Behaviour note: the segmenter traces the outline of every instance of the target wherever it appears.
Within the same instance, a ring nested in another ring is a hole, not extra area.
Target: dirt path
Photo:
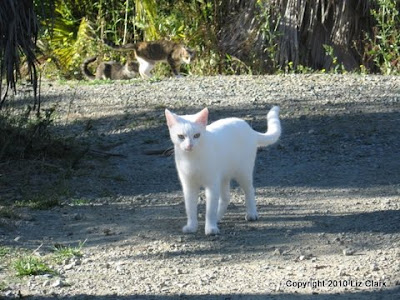
[[[67,172],[44,165],[4,189],[3,199],[29,187],[31,193],[56,194],[64,205],[46,210],[16,208],[17,219],[3,218],[0,224],[0,244],[11,249],[29,249],[44,258],[51,255],[54,245],[77,245],[85,240],[82,250],[83,256],[51,265],[58,273],[18,278],[14,275],[10,262],[14,259],[12,254],[5,255],[0,265],[0,282],[4,283],[0,295],[10,298],[21,296],[31,299],[306,299],[322,296],[327,299],[400,299],[400,77],[362,76],[295,75],[254,77],[247,76],[168,79],[156,82],[138,82],[90,85],[44,83],[42,89],[43,107],[57,106],[56,131],[63,136],[72,138],[91,150]],[[266,131],[266,114],[272,105],[280,105],[283,131],[280,143],[258,152],[255,170],[255,182],[260,221],[247,223],[244,219],[243,195],[237,186],[233,184],[232,199],[219,236],[209,237],[204,236],[204,196],[200,201],[200,231],[193,235],[183,235],[180,230],[185,221],[184,206],[172,156],[143,154],[148,150],[166,149],[171,146],[163,114],[166,107],[179,113],[191,113],[208,106],[211,120],[234,116],[246,119],[256,130]],[[3,176],[16,176],[17,170],[9,170]],[[14,105],[23,106],[25,99],[16,99]],[[48,177],[49,169],[56,174]]]

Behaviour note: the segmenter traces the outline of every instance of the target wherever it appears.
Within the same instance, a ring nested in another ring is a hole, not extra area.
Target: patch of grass
[[[90,200],[88,199],[82,198],[78,198],[80,199],[74,199],[71,201],[71,205],[76,206],[81,206],[88,205],[90,204]]]
[[[32,209],[43,210],[51,209],[51,208],[62,205],[58,197],[48,197],[44,195],[41,196],[37,196],[29,200],[23,200],[15,202],[15,206],[18,207],[27,207]]]
[[[59,244],[54,245],[54,255],[57,262],[76,257],[82,257],[82,249],[86,241],[86,239],[84,242],[80,242],[78,246],[75,247],[71,246],[67,246]]]
[[[10,207],[1,207],[0,205],[0,218],[5,218],[15,220],[20,218],[20,216],[13,211]],[[1,249],[0,251],[0,257],[1,255]]]
[[[11,252],[11,249],[7,247],[1,246],[0,249],[0,258],[3,258],[4,257]]]
[[[155,83],[160,82],[162,81],[161,77],[157,75],[153,75],[152,77],[147,80],[151,83]]]
[[[28,256],[23,256],[15,260],[13,264],[13,267],[16,272],[17,276],[29,276],[34,275],[53,274],[56,272],[50,268],[46,263],[39,258],[35,257],[36,256],[26,255]]]

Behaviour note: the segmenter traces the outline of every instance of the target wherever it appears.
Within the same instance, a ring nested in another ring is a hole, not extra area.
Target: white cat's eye
[[[178,138],[181,140],[184,140],[185,138],[185,136],[181,134],[178,134]]]
[[[194,136],[195,139],[196,137],[196,139],[200,137],[200,133],[196,133]]]

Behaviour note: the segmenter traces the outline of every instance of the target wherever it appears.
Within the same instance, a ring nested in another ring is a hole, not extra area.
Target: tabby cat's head
[[[175,146],[185,152],[191,152],[195,150],[201,141],[206,130],[208,119],[208,109],[206,108],[196,114],[192,115],[179,116],[171,112],[167,109],[165,110],[165,114],[167,121],[167,126],[168,124],[171,139]]]
[[[191,49],[186,47],[182,47],[181,56],[181,60],[183,63],[190,64],[192,60],[193,60],[195,55],[195,51]]]

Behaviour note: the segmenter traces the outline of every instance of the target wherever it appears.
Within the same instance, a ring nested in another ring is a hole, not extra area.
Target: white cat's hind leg
[[[188,185],[183,184],[183,189],[185,202],[185,206],[187,218],[187,223],[182,229],[183,233],[194,233],[198,230],[197,208],[198,203],[197,202],[200,189],[196,187]]]
[[[246,178],[242,178],[238,181],[245,194],[246,214],[245,220],[249,221],[254,221],[258,219],[258,217],[255,199],[255,192],[252,181],[252,176],[247,176]]]
[[[218,205],[219,195],[219,187],[212,187],[210,188],[206,188],[206,211],[205,230],[205,234],[208,235],[214,235],[219,234],[219,230],[217,224],[218,219],[217,216]]]
[[[221,185],[221,192],[218,205],[218,210],[217,214],[218,222],[220,222],[225,214],[230,201],[230,180],[226,180],[228,181],[223,181]]]

